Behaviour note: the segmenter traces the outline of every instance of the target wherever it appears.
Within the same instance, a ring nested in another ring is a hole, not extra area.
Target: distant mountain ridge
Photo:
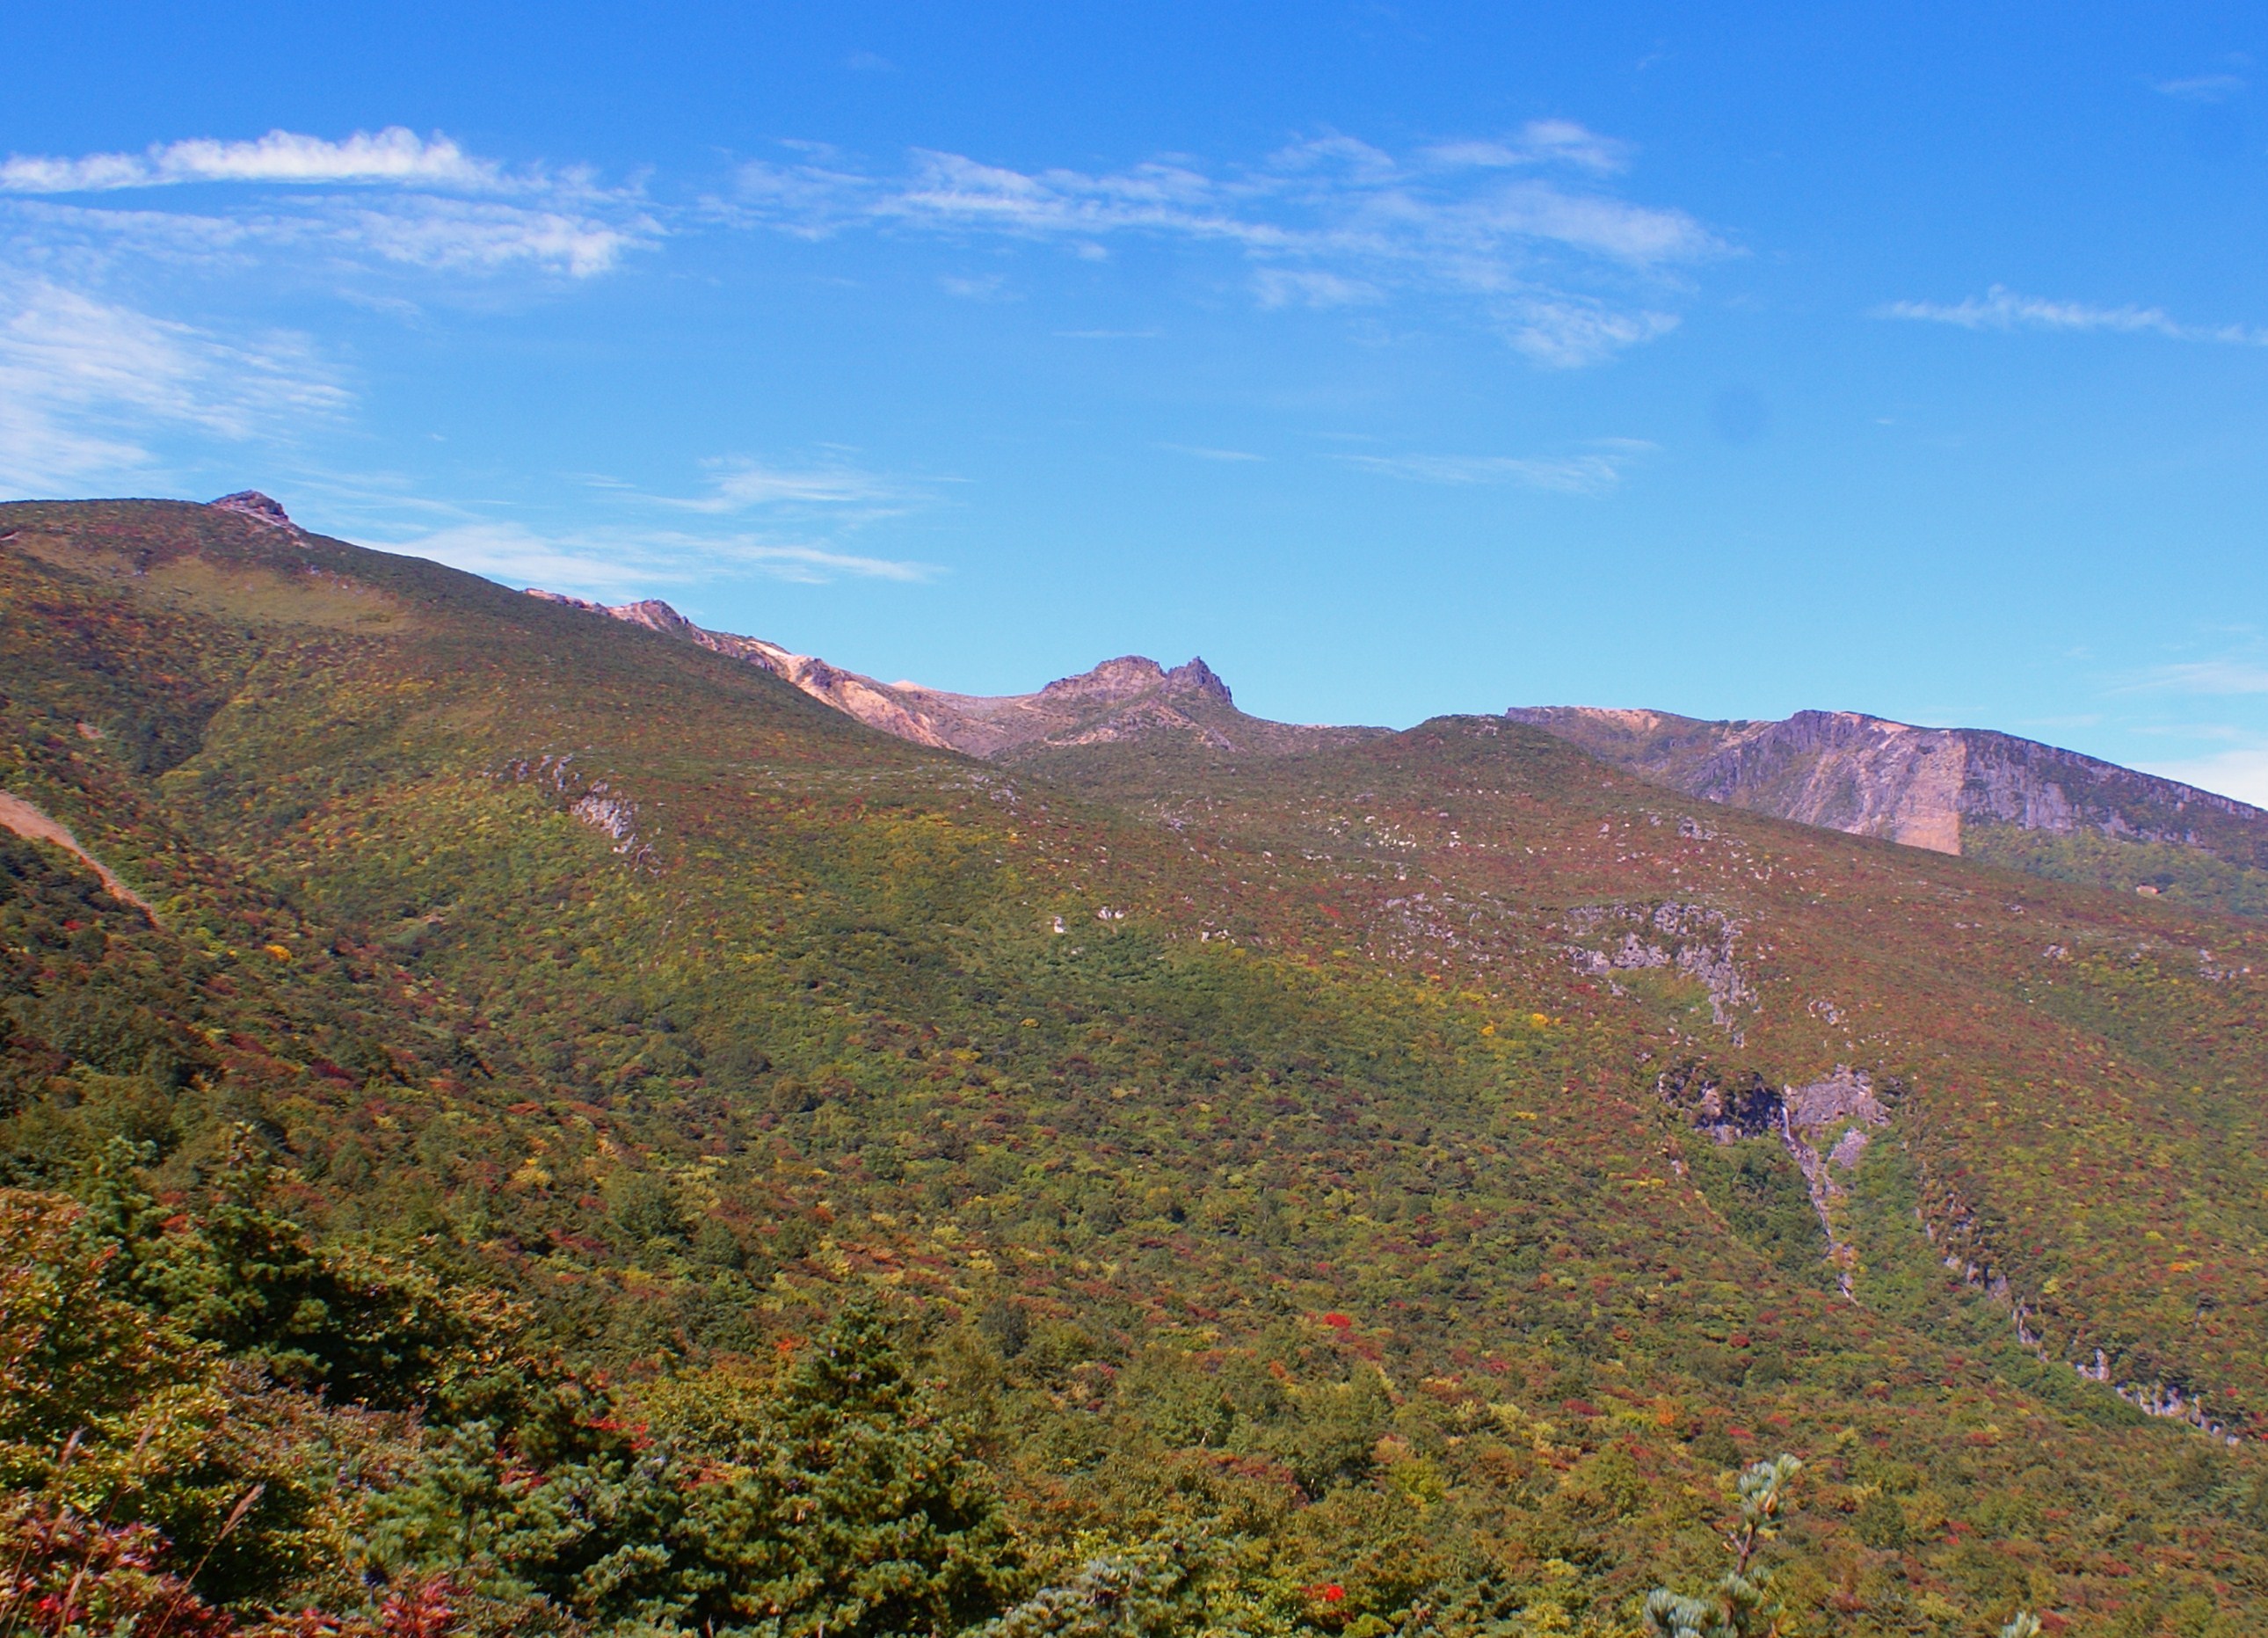
[[[1778,721],[1706,721],[1651,710],[1541,707],[1510,709],[1507,718],[1549,731],[1615,765],[1697,797],[1802,823],[1950,853],[1973,853],[2064,879],[2132,878],[2110,882],[2150,892],[2177,885],[2183,872],[2165,850],[2200,852],[2247,876],[2268,870],[2268,810],[2063,749],[1990,730],[1920,727],[1852,712],[1804,711]]]
[[[2048,878],[2174,898],[2200,908],[2268,916],[2268,811],[2198,788],[1998,731],[1918,727],[1855,712],[1804,711],[1780,720],[1707,721],[1662,711],[1560,706],[1508,709],[1506,719],[1543,730],[1615,766],[1697,799],[1943,853],[1969,855]],[[1139,743],[1167,774],[1184,757],[1268,757],[1341,748],[1383,734],[1384,729],[1276,723],[1239,711],[1229,687],[1201,658],[1168,668],[1142,656],[1122,656],[1027,694],[986,697],[876,679],[766,640],[703,628],[659,599],[608,606],[530,587],[529,596],[642,627],[757,667],[843,713],[902,740],[996,761],[1042,764],[1069,777],[1082,749]]]
[[[783,678],[814,697],[877,729],[914,742],[998,760],[1078,747],[1160,738],[1179,740],[1214,753],[1270,755],[1331,748],[1381,734],[1384,730],[1281,724],[1246,714],[1236,708],[1230,688],[1200,657],[1168,669],[1143,656],[1121,656],[1027,694],[999,697],[964,695],[905,682],[887,683],[762,639],[707,630],[657,599],[610,606],[529,587],[531,596],[634,623],[754,665]]]

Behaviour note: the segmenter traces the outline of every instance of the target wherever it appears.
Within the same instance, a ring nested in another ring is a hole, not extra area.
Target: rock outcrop
[[[261,492],[248,490],[228,494],[207,504],[215,509],[234,513],[269,527],[295,531],[298,528],[280,503]]]

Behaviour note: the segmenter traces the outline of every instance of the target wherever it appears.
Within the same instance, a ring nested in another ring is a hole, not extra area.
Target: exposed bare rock
[[[1701,982],[1709,998],[1712,1019],[1737,1045],[1742,1040],[1742,1015],[1754,1009],[1758,997],[1734,957],[1741,926],[1717,910],[1703,905],[1669,902],[1657,904],[1583,906],[1568,912],[1565,926],[1580,941],[1567,949],[1580,969],[1597,976],[1649,969],[1673,969]]]
[[[2242,865],[2268,868],[2268,810],[2041,743],[1990,731],[1918,727],[1854,712],[1803,712],[1781,721],[1704,721],[1655,711],[1548,707],[1513,709],[1506,716],[1549,731],[1609,762],[1692,795],[1793,820],[1951,853],[1962,852],[1965,828],[1989,824],[2060,834],[2090,830],[2114,838],[2180,844]]]
[[[1377,730],[1310,727],[1270,722],[1237,711],[1229,687],[1199,658],[1167,670],[1148,658],[1126,655],[1022,696],[968,696],[908,682],[885,683],[758,638],[709,631],[688,620],[666,602],[652,600],[610,607],[531,588],[530,595],[632,623],[727,655],[780,676],[814,698],[897,738],[989,758],[1008,758],[1020,753],[1164,737],[1180,739],[1214,751],[1275,754],[1347,742]]]
[[[1664,1102],[1681,1113],[1690,1125],[1722,1145],[1783,1131],[1782,1095],[1755,1071],[1726,1072],[1708,1064],[1689,1062],[1663,1072],[1657,1079],[1656,1090]]]
[[[1888,1110],[1876,1095],[1867,1073],[1838,1064],[1828,1075],[1801,1086],[1789,1087],[1781,1094],[1788,1126],[1810,1140],[1818,1138],[1849,1121],[1878,1126],[1889,1118]]]
[[[2085,1323],[2066,1310],[2061,1301],[2024,1297],[2009,1278],[1976,1211],[1954,1187],[1935,1178],[1926,1160],[1916,1155],[1922,1184],[1922,1202],[1916,1213],[1926,1237],[1943,1253],[1942,1266],[2007,1310],[2017,1339],[2043,1364],[2065,1363],[2081,1378],[2107,1387],[2118,1398],[2151,1417],[2179,1421],[2233,1447],[2243,1442],[2223,1413],[2208,1408],[2209,1393],[2197,1385],[2165,1376],[2165,1362],[2146,1347],[2106,1347],[2090,1339]]]
[[[296,531],[297,527],[281,505],[271,498],[257,491],[244,491],[227,495],[208,503],[212,508],[237,513],[269,527]]]
[[[605,832],[616,842],[616,852],[627,852],[637,845],[635,806],[622,798],[609,796],[596,789],[574,801],[569,811],[580,821]]]
[[[1845,1297],[1852,1297],[1856,1252],[1840,1236],[1836,1212],[1848,1191],[1837,1174],[1854,1171],[1870,1142],[1872,1129],[1887,1124],[1903,1086],[1892,1080],[1880,1094],[1870,1074],[1841,1064],[1814,1081],[1775,1088],[1754,1070],[1726,1071],[1703,1062],[1687,1062],[1666,1071],[1656,1080],[1657,1094],[1692,1127],[1724,1145],[1746,1138],[1776,1137],[1796,1164],[1820,1222],[1830,1263]]]
[[[1869,1128],[1888,1123],[1889,1112],[1866,1072],[1838,1064],[1830,1074],[1812,1082],[1785,1088],[1781,1094],[1783,1142],[1805,1179],[1809,1198],[1819,1218],[1843,1295],[1853,1298],[1852,1270],[1856,1267],[1856,1252],[1839,1235],[1834,1210],[1848,1192],[1835,1173],[1854,1170],[1870,1141]]]

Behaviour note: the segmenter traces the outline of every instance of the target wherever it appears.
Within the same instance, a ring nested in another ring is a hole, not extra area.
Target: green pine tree
[[[969,1428],[940,1412],[928,1389],[914,1378],[878,1307],[865,1299],[853,1300],[799,1358],[761,1430],[745,1478],[691,1490],[686,1531],[717,1577],[717,1590],[696,1614],[727,1623],[757,1623],[779,1634],[859,1638],[956,1631],[998,1612],[1013,1583],[1017,1558],[987,1472],[968,1456]]]
[[[1773,1638],[1783,1630],[1784,1609],[1769,1597],[1770,1571],[1754,1567],[1756,1554],[1792,1507],[1790,1487],[1802,1464],[1794,1456],[1783,1454],[1772,1460],[1757,1462],[1744,1472],[1739,1479],[1740,1524],[1727,1542],[1733,1563],[1709,1595],[1698,1597],[1678,1595],[1667,1588],[1656,1588],[1645,1603],[1644,1618],[1648,1638]]]

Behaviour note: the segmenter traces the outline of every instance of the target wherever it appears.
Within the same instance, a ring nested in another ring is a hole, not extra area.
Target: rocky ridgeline
[[[1161,738],[1180,740],[1220,754],[1274,754],[1350,742],[1380,730],[1310,727],[1270,722],[1239,712],[1228,686],[1201,658],[1168,669],[1143,656],[1123,656],[1022,696],[967,696],[905,682],[886,683],[764,640],[708,630],[658,599],[610,606],[530,587],[529,596],[638,626],[735,659],[781,677],[814,698],[883,732],[913,742],[987,758],[1007,758],[1049,750]]]

